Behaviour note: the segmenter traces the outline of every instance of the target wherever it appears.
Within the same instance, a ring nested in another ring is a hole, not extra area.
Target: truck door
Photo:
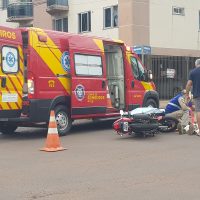
[[[101,55],[88,54],[82,53],[74,53],[74,72],[72,72],[72,100],[71,98],[72,106],[72,117],[81,116],[85,117],[90,116],[92,117],[105,115],[106,111],[107,96],[106,89],[106,84],[105,73],[103,69],[103,60]]]
[[[22,108],[22,95],[23,77],[23,73],[22,68],[19,67],[23,65],[21,60],[23,56],[22,57],[22,52],[20,47],[16,45],[17,46],[2,45],[1,50],[1,58],[0,79],[0,112],[0,117],[6,117],[4,118],[14,117],[18,117],[20,116],[20,112]]]
[[[129,60],[130,66],[130,70],[127,75],[127,88],[126,92],[127,96],[127,101],[128,109],[131,110],[135,108],[139,107],[142,105],[145,91],[144,87],[142,83],[144,79],[144,69],[142,65],[138,59],[133,55],[129,54],[128,58]]]
[[[124,67],[123,54],[122,47],[117,43],[111,44],[107,43],[105,44],[104,45],[104,50],[105,52],[106,64],[107,80],[109,93],[113,107],[117,109],[124,109],[125,107],[125,90]]]

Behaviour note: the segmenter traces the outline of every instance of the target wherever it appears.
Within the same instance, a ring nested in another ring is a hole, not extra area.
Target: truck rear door
[[[15,117],[19,117],[21,113],[22,105],[22,98],[23,78],[23,69],[22,71],[23,64],[22,60],[23,58],[21,46],[17,44],[4,44],[0,43],[1,47],[1,58],[0,79],[0,117],[7,118]]]

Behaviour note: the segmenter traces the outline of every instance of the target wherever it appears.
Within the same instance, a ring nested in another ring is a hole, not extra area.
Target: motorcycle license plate
[[[128,122],[123,122],[123,131],[126,132],[128,131]]]

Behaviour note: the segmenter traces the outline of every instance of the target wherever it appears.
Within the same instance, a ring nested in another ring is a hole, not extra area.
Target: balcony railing
[[[56,13],[64,11],[68,11],[69,9],[68,0],[47,0],[47,7],[46,12],[47,12],[52,15]]]
[[[29,21],[33,20],[33,3],[31,2],[18,2],[10,4],[9,4],[7,8],[7,21],[10,22],[22,22]]]

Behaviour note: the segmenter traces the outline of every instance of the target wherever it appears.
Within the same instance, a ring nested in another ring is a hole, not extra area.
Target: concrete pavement
[[[160,100],[160,108],[165,108],[166,106],[169,101],[170,100]]]

